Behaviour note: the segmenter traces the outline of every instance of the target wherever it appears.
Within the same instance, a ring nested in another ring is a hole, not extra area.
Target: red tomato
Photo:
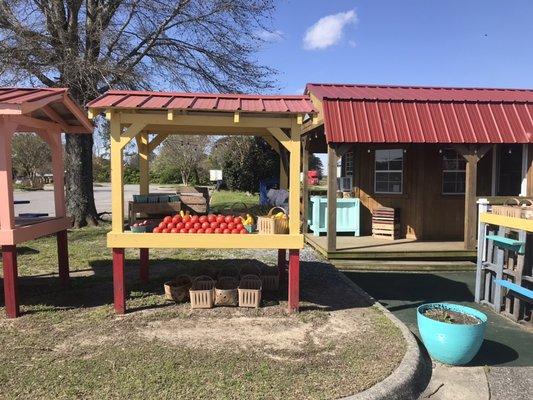
[[[192,228],[188,230],[188,233],[197,233],[197,229],[193,228]]]
[[[216,217],[216,222],[220,223],[219,224],[223,222],[224,222],[224,216],[220,215]]]
[[[211,214],[209,214],[207,218],[209,218],[206,220],[210,223],[212,223],[216,221],[216,219],[217,219],[215,215]]]
[[[242,221],[241,217],[235,217],[233,221],[235,225],[242,223]]]
[[[241,223],[239,223],[235,225],[236,229],[241,230],[244,228],[243,224]]]
[[[172,217],[168,216],[166,216],[165,218],[164,216],[163,222],[167,223],[167,224],[171,222],[172,222]]]
[[[180,219],[176,217],[173,217],[172,219],[172,223],[176,224],[180,222]]]
[[[210,227],[213,229],[215,229],[219,227],[219,223],[215,221],[210,223]]]
[[[188,229],[184,228],[181,228],[179,232],[182,233],[188,233]]]
[[[171,222],[167,224],[167,228],[170,229],[172,229],[176,227],[176,224],[172,222]]]
[[[201,223],[197,222],[196,221],[193,225],[194,230],[195,229],[197,229],[201,228]]]
[[[167,224],[164,222],[160,222],[162,223],[159,223],[158,227],[162,229],[166,228]]]
[[[245,229],[241,229],[240,232],[240,234],[248,234],[248,231]]]
[[[200,228],[200,229],[197,230],[197,233],[201,234],[205,233],[205,229]]]
[[[170,232],[173,233],[179,233],[179,230],[176,228],[172,228]]]
[[[235,224],[233,222],[229,222],[227,225],[227,228],[231,230],[233,230],[235,228]]]
[[[180,222],[176,224],[176,228],[180,229],[181,231],[182,227],[183,229],[185,224],[182,222]]]
[[[203,215],[199,217],[199,222],[202,223],[207,222],[208,218],[207,216]]]
[[[170,230],[166,228],[164,229],[162,229],[162,233],[170,233]]]
[[[232,232],[230,230],[226,228],[227,229],[223,229],[223,233],[226,234],[228,234]]]
[[[218,228],[215,228],[214,233],[218,234],[223,233],[223,231],[220,227],[216,227]]]
[[[210,226],[209,222],[205,221],[203,223],[202,221],[201,227],[202,229],[206,229],[210,227]]]
[[[237,234],[241,232],[237,229],[232,229],[231,232],[233,234]]]
[[[220,228],[224,230],[225,229],[227,228],[228,224],[224,222],[223,222],[219,224]]]
[[[211,228],[206,228],[205,231],[206,234],[211,234],[213,233],[213,229]]]
[[[231,216],[226,216],[224,219],[225,222],[229,224],[231,222],[233,222],[233,217]]]
[[[153,233],[161,233],[161,228],[157,227],[153,229]]]
[[[191,222],[195,223],[198,222],[199,218],[197,215],[193,215],[191,218]]]
[[[187,222],[184,224],[184,228],[188,230],[192,228],[193,227],[193,223],[191,222]]]

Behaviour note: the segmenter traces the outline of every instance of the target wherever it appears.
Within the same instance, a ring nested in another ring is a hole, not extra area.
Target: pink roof
[[[325,130],[328,142],[408,143],[533,143],[533,90],[509,89],[485,89],[383,86],[357,85],[308,84],[306,90],[323,101]]]
[[[88,119],[84,110],[81,109],[68,94],[68,89],[64,88],[22,88],[0,87],[0,114],[7,115],[23,115],[49,122],[59,122],[64,126],[67,133],[92,133],[93,129],[92,123]]]
[[[232,112],[237,111],[252,112],[287,113],[317,113],[308,96],[270,95],[220,94],[200,93],[145,92],[141,91],[125,91],[111,90],[86,105],[92,108],[113,108],[166,109],[176,110],[180,109],[200,111],[225,111]]]

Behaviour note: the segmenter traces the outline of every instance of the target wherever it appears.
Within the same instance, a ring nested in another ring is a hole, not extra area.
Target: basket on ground
[[[287,234],[289,231],[289,220],[286,212],[283,208],[279,207],[273,207],[266,216],[262,216],[258,217],[257,222],[257,229],[260,234]],[[279,213],[283,213],[283,217],[276,217]],[[273,214],[275,210],[279,210],[277,214]]]
[[[215,306],[238,306],[239,302],[238,289],[239,284],[238,280],[232,277],[227,276],[219,278],[215,286]]]
[[[262,272],[260,276],[262,283],[262,289],[266,291],[275,291],[279,289],[279,272],[277,268],[265,268]]]
[[[241,279],[238,289],[239,303],[239,307],[256,308],[260,306],[261,299],[262,285],[261,279],[256,275],[244,275]]]
[[[164,283],[164,287],[165,295],[165,299],[177,302],[186,302],[189,298],[189,291],[191,287],[192,283],[191,278],[187,275],[181,275],[170,281]]]
[[[210,277],[206,275],[196,277],[192,282],[192,285],[190,290],[189,290],[191,306],[192,309],[202,309],[211,308],[214,306],[215,290],[215,281]]]

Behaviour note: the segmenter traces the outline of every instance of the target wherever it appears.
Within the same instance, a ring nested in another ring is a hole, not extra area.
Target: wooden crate
[[[380,207],[375,209],[372,216],[372,236],[378,238],[385,238],[393,240],[400,238],[399,210],[392,208],[384,207]]]

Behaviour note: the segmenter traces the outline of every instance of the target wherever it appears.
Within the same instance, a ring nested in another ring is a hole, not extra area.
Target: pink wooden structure
[[[69,278],[67,230],[71,225],[71,221],[66,215],[64,187],[64,165],[62,151],[61,133],[91,134],[94,128],[83,111],[69,96],[67,89],[59,88],[33,89],[9,88],[0,88],[0,244],[2,249],[3,271],[3,280],[6,315],[12,318],[19,316],[19,306],[17,288],[17,259],[16,248],[17,244],[50,234],[56,234],[58,247],[58,262],[60,281],[66,285]],[[55,216],[43,218],[16,218],[14,211],[12,172],[12,139],[15,132],[35,132],[51,147],[54,186]]]

